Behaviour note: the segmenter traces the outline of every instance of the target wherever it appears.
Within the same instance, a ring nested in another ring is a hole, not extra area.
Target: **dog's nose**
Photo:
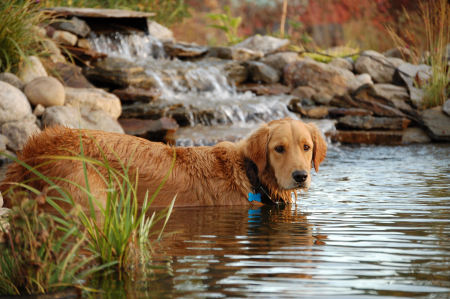
[[[292,174],[293,179],[298,183],[301,183],[305,182],[308,176],[308,173],[305,171],[294,171]]]

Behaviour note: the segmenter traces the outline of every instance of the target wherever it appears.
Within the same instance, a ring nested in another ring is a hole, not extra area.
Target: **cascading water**
[[[257,96],[250,92],[237,92],[235,86],[229,83],[227,78],[224,74],[224,61],[211,59],[204,59],[194,62],[175,59],[168,59],[164,52],[164,47],[160,41],[150,36],[141,34],[124,34],[116,33],[112,35],[92,35],[90,41],[95,50],[110,55],[128,59],[144,67],[147,75],[152,77],[161,91],[160,101],[170,104],[181,104],[189,110],[190,128],[183,128],[178,131],[177,143],[181,145],[194,145],[209,144],[226,139],[236,139],[245,135],[262,121],[268,121],[288,116],[295,117],[286,107],[291,97],[286,95],[268,96]],[[203,126],[209,126],[205,130]],[[199,111],[203,113],[195,113]]]

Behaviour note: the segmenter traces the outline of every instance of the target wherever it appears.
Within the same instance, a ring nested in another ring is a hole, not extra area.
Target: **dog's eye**
[[[276,146],[275,148],[275,151],[279,153],[283,153],[285,150],[284,146],[278,145],[280,146]]]
[[[304,151],[309,151],[311,147],[309,145],[305,144],[303,148],[304,148]]]

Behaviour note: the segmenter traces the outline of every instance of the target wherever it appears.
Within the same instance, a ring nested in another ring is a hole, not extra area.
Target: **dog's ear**
[[[267,155],[269,136],[269,130],[270,132],[269,126],[265,125],[261,127],[249,137],[246,139],[244,147],[244,156],[252,160],[256,165],[258,169],[259,173],[263,172],[266,167],[267,163]]]
[[[327,146],[326,142],[322,136],[321,132],[319,130],[315,124],[309,123],[311,124],[306,124],[307,127],[311,134],[313,141],[314,145],[313,150],[313,162],[316,173],[319,169],[319,165],[322,163],[326,156]]]

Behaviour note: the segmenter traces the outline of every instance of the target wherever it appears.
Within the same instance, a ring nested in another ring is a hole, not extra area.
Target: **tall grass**
[[[450,40],[450,4],[445,0],[435,0],[437,1],[421,2],[418,16],[410,15],[405,11],[404,13],[407,23],[405,27],[403,37],[396,33],[391,27],[387,29],[393,41],[399,46],[410,50],[411,58],[412,63],[426,63],[431,66],[432,72],[432,76],[428,82],[416,82],[418,86],[424,88],[425,94],[423,104],[424,108],[442,105],[450,95],[450,89],[449,85],[450,79],[450,70],[447,65],[448,60],[446,47]],[[423,35],[414,33],[418,30],[423,31],[424,39],[417,38]],[[417,23],[422,24],[418,29]]]
[[[21,294],[44,293],[68,286],[80,286],[79,279],[85,279],[95,272],[108,268],[123,272],[137,263],[145,264],[149,260],[150,241],[152,235],[157,235],[157,239],[161,238],[175,201],[175,198],[169,207],[158,213],[154,212],[149,218],[147,214],[153,201],[167,179],[175,162],[175,150],[171,167],[155,192],[151,196],[147,196],[140,207],[137,197],[137,174],[132,176],[129,172],[129,165],[121,164],[121,169],[114,169],[105,158],[99,161],[85,156],[80,134],[80,154],[71,156],[47,156],[47,161],[34,168],[15,158],[8,156],[34,174],[36,178],[12,186],[5,192],[6,196],[22,195],[16,188],[24,189],[37,200],[25,200],[19,196],[19,204],[15,206],[9,219],[10,227],[7,237],[8,241],[0,259],[0,294]],[[85,186],[62,178],[45,177],[38,169],[45,164],[68,159],[74,163],[82,163],[84,172]],[[94,197],[90,187],[87,172],[87,168],[97,170],[100,176],[101,169],[107,172],[101,176],[107,186],[106,193],[106,205],[102,205],[100,200]],[[89,209],[83,209],[74,200],[68,192],[55,183],[57,181],[68,183],[80,189],[87,198]],[[45,181],[57,195],[43,197],[38,190],[31,187],[32,181],[38,179]],[[40,211],[39,203],[55,208],[55,214],[50,215]],[[164,221],[161,229],[155,231],[154,226],[160,221]],[[70,204],[70,211],[63,209],[61,203]],[[37,264],[40,272],[32,271]],[[16,246],[17,240],[21,241],[21,247]],[[80,250],[85,256],[80,261]]]
[[[28,56],[38,54],[40,47],[36,47],[41,39],[36,33],[33,27],[38,25],[48,20],[48,16],[39,10],[39,6],[33,1],[11,0],[0,1],[0,72],[5,71],[16,71],[19,64]]]

